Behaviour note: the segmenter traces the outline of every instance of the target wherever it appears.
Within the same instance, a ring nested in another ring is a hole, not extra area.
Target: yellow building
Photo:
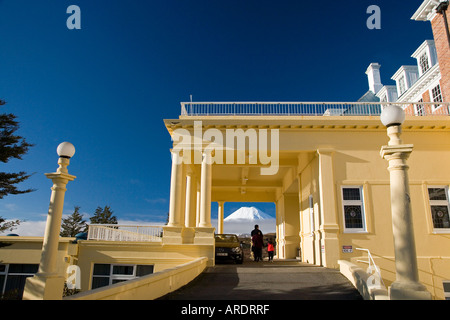
[[[380,148],[387,143],[386,129],[377,116],[361,115],[376,111],[377,104],[360,103],[354,104],[326,104],[325,111],[322,104],[279,104],[257,103],[252,104],[190,103],[182,105],[185,110],[192,109],[189,113],[175,120],[166,120],[166,125],[172,134],[186,134],[178,140],[185,143],[190,135],[194,137],[195,123],[202,124],[203,136],[225,136],[241,131],[240,139],[256,137],[259,143],[262,139],[260,132],[267,136],[279,135],[278,159],[273,155],[272,161],[277,162],[278,169],[275,174],[261,175],[261,168],[269,168],[275,164],[262,165],[259,153],[248,148],[242,158],[244,162],[238,165],[235,152],[234,163],[226,162],[228,148],[219,159],[216,144],[215,157],[218,163],[206,164],[207,155],[203,154],[203,164],[179,164],[181,172],[193,172],[186,177],[195,180],[188,185],[204,185],[199,198],[206,197],[221,203],[229,201],[248,202],[276,202],[276,209],[278,258],[295,258],[299,248],[302,261],[331,268],[338,268],[338,260],[347,260],[355,262],[366,254],[358,248],[369,250],[376,263],[381,269],[386,286],[395,279],[394,253],[390,203],[390,183],[387,163],[380,155]],[[408,116],[403,126],[403,140],[414,145],[414,149],[408,161],[410,178],[411,197],[420,279],[434,295],[443,297],[442,280],[450,278],[450,253],[448,211],[448,187],[450,179],[450,172],[445,169],[450,157],[450,117],[432,114],[425,116]],[[265,108],[281,108],[276,112],[295,113],[296,108],[318,110],[322,108],[321,115],[260,115]],[[220,115],[229,108],[236,108],[253,115]],[[173,194],[186,195],[183,174],[179,182],[171,185],[179,186],[182,191],[173,190]],[[357,115],[323,115],[349,109]],[[184,198],[171,199],[179,204],[181,212],[189,212],[183,210]],[[181,150],[186,158],[186,149],[176,144],[174,148]],[[211,177],[204,177],[203,172],[211,171]],[[206,216],[210,217],[210,208],[205,208]],[[179,221],[185,221],[179,212]],[[195,202],[196,197],[191,196],[191,201]],[[258,158],[253,165],[249,162]],[[210,145],[204,140],[203,145]]]
[[[394,238],[397,227],[392,215],[391,180],[386,153],[389,138],[380,118],[381,111],[393,104],[405,110],[406,118],[402,126],[402,136],[409,168],[409,191],[402,205],[411,207],[415,243],[405,243],[404,252],[416,249],[418,279],[434,299],[444,299],[443,281],[450,279],[450,223],[449,219],[450,151],[450,123],[449,96],[450,76],[446,59],[450,56],[443,36],[442,17],[434,1],[425,0],[414,16],[416,20],[431,20],[436,39],[426,41],[412,54],[417,60],[417,66],[401,67],[393,77],[396,85],[386,86],[380,83],[379,63],[372,63],[367,70],[369,91],[356,103],[249,102],[198,102],[182,103],[180,118],[163,120],[173,141],[169,217],[168,225],[150,233],[124,227],[91,226],[87,240],[60,239],[56,261],[57,277],[68,278],[66,271],[69,266],[77,266],[80,276],[80,299],[154,298],[187,283],[209,266],[214,265],[214,232],[223,232],[223,207],[226,202],[271,202],[276,204],[277,259],[299,259],[310,264],[332,268],[347,266],[351,278],[353,264],[365,270],[368,265],[363,260],[374,262],[378,269],[371,268],[369,276],[380,271],[383,283],[387,289],[398,277],[398,254],[402,249],[394,250]],[[8,277],[18,276],[23,283],[25,278],[35,273],[41,258],[42,239],[19,237],[0,237],[0,242],[11,244],[0,251],[0,283],[5,291]],[[24,298],[40,298],[39,289],[33,290],[39,276],[27,282]],[[211,202],[219,202],[218,231],[211,225]],[[139,288],[151,285],[154,295],[143,295]]]

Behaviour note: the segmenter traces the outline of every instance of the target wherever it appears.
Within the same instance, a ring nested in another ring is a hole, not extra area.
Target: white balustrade
[[[162,233],[163,231],[162,226],[148,226],[105,224],[91,224],[88,228],[88,240],[116,241],[127,241],[160,242],[162,241]]]
[[[450,103],[440,102],[398,102],[393,103],[381,102],[181,102],[181,116],[188,116],[269,116],[273,115],[284,116],[379,116],[383,108],[391,104],[397,105],[403,108],[408,116],[446,116],[450,115]]]

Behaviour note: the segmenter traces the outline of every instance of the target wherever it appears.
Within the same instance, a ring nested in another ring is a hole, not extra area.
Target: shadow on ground
[[[314,266],[295,261],[280,261],[270,262],[246,262],[242,265],[222,264],[209,268],[189,284],[172,293],[160,298],[160,300],[362,300],[361,296],[349,281],[337,270]]]

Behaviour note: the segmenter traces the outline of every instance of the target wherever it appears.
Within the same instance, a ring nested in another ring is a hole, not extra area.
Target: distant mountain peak
[[[269,215],[254,207],[241,207],[226,218],[223,220],[225,221],[248,220],[252,221],[255,220],[259,220],[274,219],[273,217]]]

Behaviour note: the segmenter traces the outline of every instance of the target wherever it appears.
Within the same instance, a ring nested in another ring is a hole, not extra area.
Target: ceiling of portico
[[[279,161],[278,170],[275,174],[265,175],[261,172],[262,165],[240,164],[214,164],[212,167],[212,201],[243,202],[273,202],[277,200],[277,195],[285,189],[289,192],[294,192],[298,189],[295,182],[286,187],[286,180],[291,181],[285,177],[293,174],[298,168],[304,166],[310,157],[305,156],[301,156],[297,153],[287,154],[280,154]]]

